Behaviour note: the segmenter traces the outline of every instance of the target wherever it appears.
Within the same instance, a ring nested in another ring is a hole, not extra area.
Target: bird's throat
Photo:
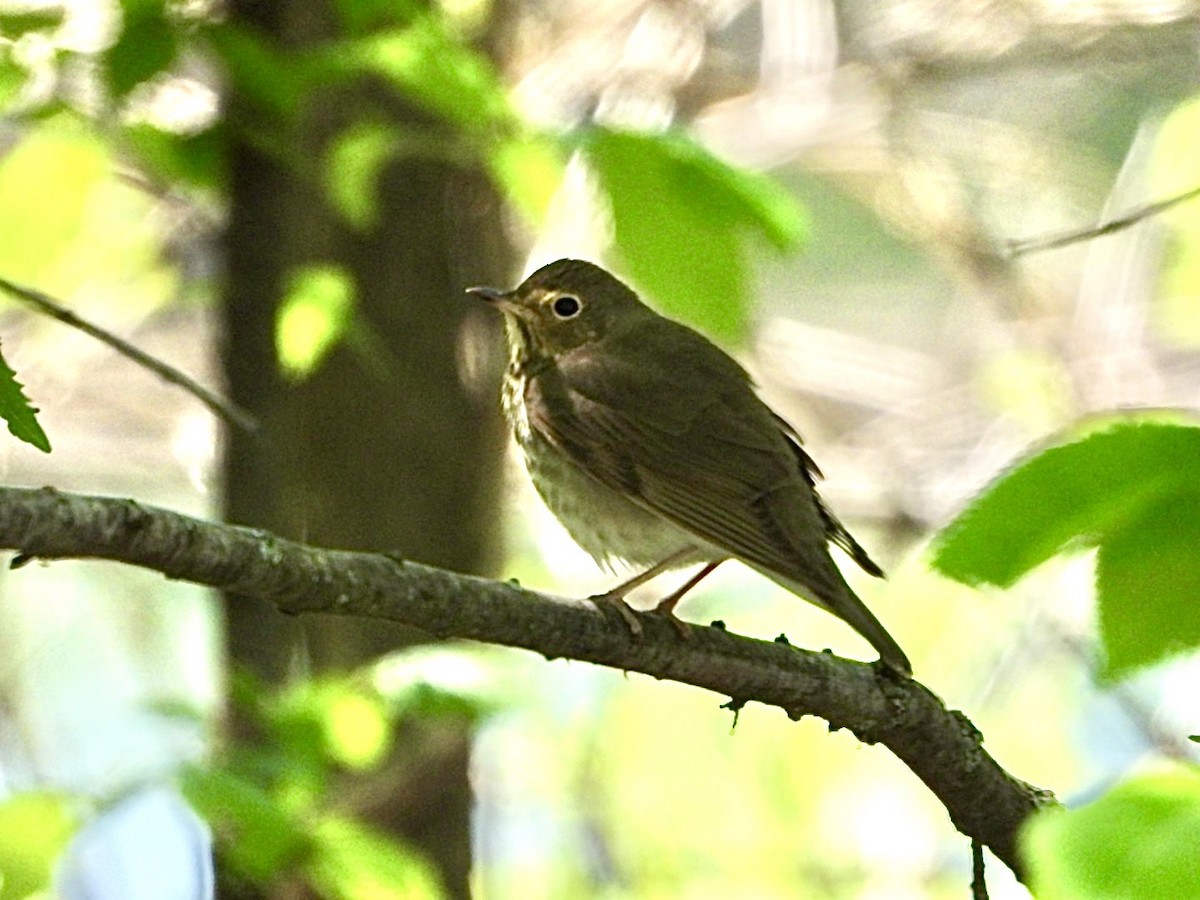
[[[527,323],[516,315],[506,314],[505,318],[509,355],[510,369],[523,375],[531,375],[542,369],[550,362],[550,358],[532,330]]]

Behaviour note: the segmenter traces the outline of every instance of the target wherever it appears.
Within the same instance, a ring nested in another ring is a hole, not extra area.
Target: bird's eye
[[[555,299],[552,306],[555,315],[562,319],[568,319],[578,314],[582,308],[582,304],[577,297],[569,295],[564,295]]]

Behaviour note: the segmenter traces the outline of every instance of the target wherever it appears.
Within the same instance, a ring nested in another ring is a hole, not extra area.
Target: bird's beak
[[[504,296],[504,292],[494,288],[481,286],[467,288],[465,293],[470,296],[492,303],[496,302]]]
[[[466,290],[466,295],[482,300],[499,309],[503,312],[519,316],[523,314],[524,306],[514,298],[514,292],[508,292],[489,287],[471,287]]]

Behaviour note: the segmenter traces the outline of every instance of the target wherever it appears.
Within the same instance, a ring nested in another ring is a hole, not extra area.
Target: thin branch
[[[50,296],[40,291],[21,286],[0,277],[0,287],[13,296],[55,319],[81,331],[110,346],[118,352],[154,373],[169,383],[177,385],[193,395],[228,423],[249,433],[257,432],[258,423],[252,415],[231,402],[210,391],[177,369],[153,357],[121,338],[102,328],[83,319]]]
[[[1099,225],[1082,229],[1075,229],[1050,235],[1044,235],[1032,238],[1007,241],[1007,250],[1010,257],[1014,258],[1028,253],[1057,248],[1111,234],[1132,226],[1145,219],[1162,213],[1176,206],[1196,198],[1200,196],[1200,186],[1173,197],[1142,206],[1121,217],[1107,221]]]
[[[978,840],[972,839],[971,843],[972,861],[972,879],[971,884],[972,900],[988,900],[988,892],[986,882],[985,858],[983,852],[983,847]]]
[[[234,594],[265,599],[289,614],[322,613],[392,620],[447,638],[463,638],[528,649],[550,658],[565,657],[698,686],[729,698],[738,706],[751,701],[777,706],[793,719],[818,715],[834,729],[848,728],[863,743],[884,745],[930,788],[945,806],[954,825],[1020,874],[1015,838],[1020,824],[1039,807],[1055,804],[1052,796],[1009,775],[982,747],[982,736],[961,712],[950,710],[927,688],[882,668],[776,642],[754,640],[711,627],[688,626],[690,640],[684,642],[664,617],[640,613],[644,636],[634,641],[625,623],[606,605],[547,597],[509,584],[458,574],[382,555],[317,549],[254,530],[207,522],[128,500],[67,494],[50,489],[0,488],[0,548],[17,550],[16,565],[32,559],[101,558],[135,565]]]

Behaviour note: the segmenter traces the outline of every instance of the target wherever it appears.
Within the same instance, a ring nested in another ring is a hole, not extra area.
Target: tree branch
[[[684,644],[666,619],[643,613],[644,636],[635,642],[619,616],[588,601],[554,599],[509,584],[453,573],[382,555],[318,549],[255,530],[206,522],[129,500],[68,494],[49,489],[0,488],[0,547],[18,551],[14,568],[32,559],[97,558],[123,562],[233,593],[266,599],[288,614],[317,612],[385,619],[416,627],[443,638],[463,638],[523,648],[551,658],[566,657],[698,686],[731,698],[735,708],[751,700],[779,707],[795,720],[812,714],[826,720],[832,729],[847,728],[863,743],[885,745],[936,794],[960,832],[983,844],[1020,875],[1015,843],[1018,827],[1035,809],[1055,802],[1052,796],[1007,774],[982,747],[982,736],[961,712],[950,710],[919,682],[897,678],[886,669],[777,643],[749,639],[711,627],[689,626],[691,640]]]
[[[197,398],[213,412],[230,424],[250,434],[256,433],[259,426],[257,421],[251,414],[206,388],[176,368],[154,357],[114,334],[82,318],[46,293],[16,284],[0,277],[0,288],[19,300],[49,316],[98,340],[170,383],[180,387]]]
[[[1133,226],[1148,218],[1170,210],[1176,206],[1200,197],[1200,185],[1187,191],[1167,199],[1142,205],[1119,217],[1105,221],[1098,225],[1076,229],[1030,238],[1009,240],[1006,245],[1009,256],[1013,258],[1029,253],[1058,248],[1112,234]]]

